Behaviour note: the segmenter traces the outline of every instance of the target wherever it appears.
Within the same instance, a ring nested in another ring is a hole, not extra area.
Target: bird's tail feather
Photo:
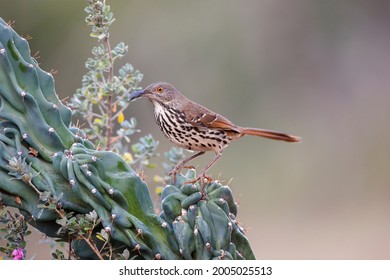
[[[254,128],[242,128],[240,132],[244,135],[252,135],[257,136],[278,140],[290,142],[300,142],[302,141],[301,137],[296,136],[287,134],[281,132],[269,130]]]

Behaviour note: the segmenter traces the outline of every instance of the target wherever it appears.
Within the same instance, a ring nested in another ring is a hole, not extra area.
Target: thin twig
[[[110,92],[107,97],[107,123],[106,140],[107,138],[106,145],[106,150],[110,150],[111,143],[112,125],[111,117],[112,115],[111,100],[112,96],[112,92]],[[108,77],[108,82],[111,83],[113,78],[114,71],[113,66],[114,61],[113,60],[110,44],[109,40],[109,36],[107,33],[107,35],[104,39],[104,43],[108,57],[110,66],[109,68]]]
[[[96,247],[89,239],[82,235],[81,236],[84,241],[85,241],[98,257],[100,260],[104,260],[104,259],[97,248]]]

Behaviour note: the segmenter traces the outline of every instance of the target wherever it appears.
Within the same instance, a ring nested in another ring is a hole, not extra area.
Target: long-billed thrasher
[[[214,151],[216,155],[212,161],[206,165],[200,174],[195,180],[191,181],[193,183],[202,178],[211,179],[205,174],[217,160],[221,157],[223,149],[232,141],[237,139],[245,135],[251,135],[290,142],[300,142],[302,138],[276,131],[254,128],[239,127],[224,117],[188,99],[173,86],[165,82],[158,82],[150,85],[143,90],[131,93],[128,97],[129,101],[142,97],[148,98],[154,106],[154,113],[157,124],[168,139],[180,147],[198,152],[181,161],[170,173],[174,184],[176,174],[190,161],[208,151]]]

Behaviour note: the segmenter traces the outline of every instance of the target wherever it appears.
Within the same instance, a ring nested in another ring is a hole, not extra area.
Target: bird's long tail
[[[278,140],[289,142],[300,142],[302,141],[301,137],[296,136],[287,134],[281,132],[269,130],[253,128],[241,128],[241,133],[244,135],[252,135],[257,136]]]

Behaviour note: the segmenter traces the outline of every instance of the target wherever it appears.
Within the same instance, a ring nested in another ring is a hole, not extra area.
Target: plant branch
[[[104,260],[104,259],[97,248],[96,247],[90,240],[83,235],[81,235],[82,238],[94,252],[98,257],[100,260]]]
[[[113,124],[111,119],[112,113],[112,108],[111,101],[113,92],[109,92],[108,94],[107,101],[107,138],[105,150],[110,150],[111,144],[112,126]],[[109,62],[108,83],[112,83],[114,73],[113,65],[114,61],[113,60],[111,48],[109,40],[109,36],[108,33],[104,39],[104,44],[109,61]]]

